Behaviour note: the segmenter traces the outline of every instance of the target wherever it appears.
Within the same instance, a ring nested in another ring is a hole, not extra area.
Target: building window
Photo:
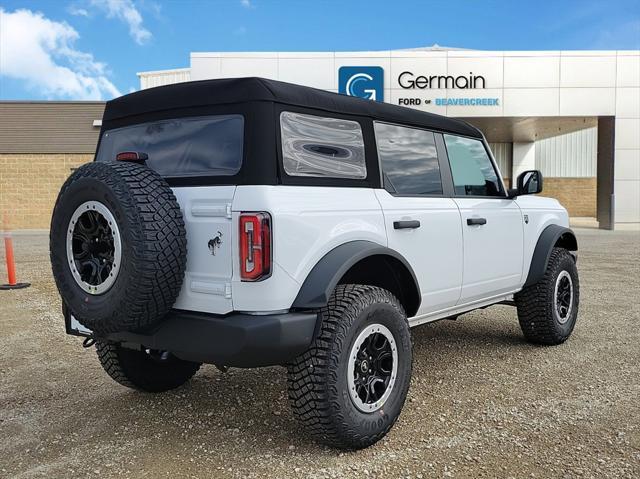
[[[364,143],[361,127],[358,122],[335,118],[331,118],[291,112],[282,112],[280,118],[283,164],[286,174],[293,176],[362,179],[367,177]]]
[[[482,142],[478,140],[445,134],[444,138],[452,173],[455,194],[473,196],[502,196],[502,188],[493,165]]]
[[[399,126],[376,122],[375,131],[378,154],[383,172],[385,188],[390,192],[402,195],[442,195],[442,185],[434,133],[429,131],[413,128]]]

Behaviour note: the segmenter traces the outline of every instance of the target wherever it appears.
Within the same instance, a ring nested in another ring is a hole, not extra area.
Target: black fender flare
[[[528,275],[523,287],[527,287],[536,283],[544,276],[552,250],[559,242],[564,247],[570,251],[577,251],[578,247],[575,235],[571,229],[557,225],[548,225],[542,232],[539,237],[533,253]]]
[[[356,240],[339,245],[324,255],[312,269],[304,281],[292,306],[295,309],[314,309],[326,306],[333,291],[340,280],[351,267],[363,259],[376,255],[384,255],[392,257],[400,261],[411,274],[418,298],[421,298],[419,285],[413,269],[405,258],[396,251],[368,240]]]

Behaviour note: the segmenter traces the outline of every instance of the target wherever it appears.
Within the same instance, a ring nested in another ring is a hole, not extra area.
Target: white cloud
[[[0,75],[24,81],[29,88],[39,90],[46,98],[59,98],[83,100],[95,100],[115,97],[121,94],[115,86],[107,77],[107,69],[105,64],[95,60],[92,54],[77,50],[73,45],[79,37],[78,32],[65,22],[60,23],[47,18],[41,13],[24,9],[8,12],[0,8]]]
[[[89,13],[86,9],[82,8],[72,5],[70,5],[67,9],[68,12],[72,15],[76,16],[89,17]]]
[[[152,36],[151,32],[143,26],[143,18],[131,0],[90,0],[90,4],[106,13],[108,18],[116,18],[122,21],[128,25],[130,35],[138,44],[142,44],[148,41]]]
[[[246,8],[251,9],[249,8],[254,8],[254,6],[251,1],[252,0],[240,0],[241,5]]]

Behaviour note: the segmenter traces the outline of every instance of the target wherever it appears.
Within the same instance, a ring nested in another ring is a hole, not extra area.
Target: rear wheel
[[[353,449],[363,448],[373,444],[386,435],[396,421],[404,404],[410,383],[412,360],[410,334],[405,312],[398,300],[388,291],[377,287],[361,285],[339,285],[321,313],[321,329],[309,349],[288,366],[288,381],[289,397],[295,416],[317,440],[335,447]]]
[[[577,318],[579,302],[579,279],[575,260],[565,248],[554,248],[550,256],[545,274],[539,282],[524,289],[515,296],[520,325],[526,339],[532,343],[548,345],[556,345],[565,342],[573,331]]]
[[[179,359],[167,352],[148,350],[137,350],[125,348],[119,345],[105,342],[97,341],[96,346],[97,355],[103,368],[112,379],[124,386],[141,391],[157,393],[167,391],[181,386],[193,377],[202,364]]]

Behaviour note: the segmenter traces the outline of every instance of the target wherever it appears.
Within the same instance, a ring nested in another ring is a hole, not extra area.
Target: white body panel
[[[185,187],[173,189],[179,203],[185,223],[187,240],[187,262],[185,276],[182,287],[174,308],[202,312],[206,312],[223,314],[234,310],[231,293],[233,250],[235,231],[232,227],[231,206],[236,188],[235,186],[215,186],[213,187]],[[209,246],[209,240],[213,241],[217,236],[216,246]]]
[[[293,186],[238,186],[233,205],[234,215],[244,211],[265,211],[271,213],[273,224],[273,251],[274,275],[264,281],[252,283],[242,282],[236,272],[233,279],[234,309],[241,311],[272,311],[290,308],[302,284],[311,270],[324,255],[341,244],[356,240],[366,240],[386,246],[387,239],[382,211],[373,189],[358,188]],[[240,257],[234,252],[234,267]]]
[[[470,226],[471,232],[467,232],[465,239],[471,248],[475,248],[476,257],[465,256],[465,268],[471,268],[471,274],[475,275],[476,281],[473,280],[473,276],[466,276],[470,283],[478,283],[477,278],[487,274],[490,282],[499,287],[497,291],[489,291],[488,287],[485,294],[474,294],[483,284],[468,284],[465,292],[468,296],[460,299],[459,303],[453,307],[419,314],[409,320],[410,326],[414,326],[463,313],[478,308],[487,306],[505,300],[511,299],[513,294],[521,289],[527,277],[535,247],[542,231],[551,224],[568,227],[568,215],[565,209],[554,199],[537,196],[522,196],[512,200],[487,200],[466,198],[462,199],[456,198],[456,202],[460,204],[462,229],[466,228],[466,217],[480,216],[487,218],[487,227],[490,219],[487,212],[496,220],[496,216],[500,210],[507,213],[501,220],[500,229],[505,228],[505,223],[511,223],[517,215],[515,213],[519,208],[521,217],[519,229],[514,226],[514,231],[508,232],[514,239],[520,236],[520,243],[516,242],[505,250],[500,238],[496,244],[488,241],[489,234],[484,237],[476,230],[483,227]],[[516,260],[507,265],[503,261],[505,254],[512,257],[519,254],[522,259],[521,273],[516,284],[512,284],[515,277],[512,270],[517,269]],[[486,208],[479,207],[473,201],[499,201],[492,207],[498,211],[488,212]],[[472,238],[479,239],[480,244],[485,244],[485,250],[480,249]],[[479,267],[482,261],[488,269],[483,272]],[[518,244],[522,245],[520,254],[513,246]],[[472,265],[466,266],[468,260]],[[493,271],[497,272],[494,277]]]
[[[538,238],[544,229],[548,226],[553,224],[569,228],[569,217],[567,211],[556,199],[537,196],[520,196],[514,200],[521,209],[523,216],[527,215],[528,219],[528,223],[524,222],[523,267],[521,281],[521,285],[525,283],[529,270],[531,261]]]
[[[381,189],[295,186],[216,186],[212,187],[180,187],[174,189],[185,218],[188,247],[187,271],[180,295],[175,305],[178,309],[224,314],[234,311],[261,313],[288,311],[308,274],[323,256],[339,245],[356,240],[367,240],[397,251],[409,262],[417,278],[422,298],[420,309],[410,321],[411,326],[460,313],[506,299],[521,288],[527,276],[535,245],[543,229],[552,223],[568,227],[568,214],[556,200],[535,196],[525,196],[514,199],[396,197]],[[238,216],[240,212],[266,211],[272,216],[273,254],[272,275],[263,281],[243,283],[239,276]],[[395,230],[393,225],[394,220],[420,220],[420,228]],[[481,226],[467,226],[466,219],[470,217],[485,217],[488,224]],[[213,254],[207,242],[217,236],[222,240]]]
[[[460,210],[464,241],[464,267],[462,293],[460,297],[461,304],[478,300],[498,294],[512,291],[520,286],[523,260],[523,218],[520,208],[513,199],[457,198],[455,200]],[[467,218],[485,218],[487,223],[483,225],[467,225]]]
[[[459,211],[455,202],[449,198],[393,196],[385,190],[374,190],[383,210],[388,238],[388,247],[400,253],[412,266],[420,287],[422,299],[418,314],[424,314],[455,306],[460,298],[463,274],[463,239]],[[393,222],[403,220],[420,220],[420,227],[415,229],[394,229]]]

